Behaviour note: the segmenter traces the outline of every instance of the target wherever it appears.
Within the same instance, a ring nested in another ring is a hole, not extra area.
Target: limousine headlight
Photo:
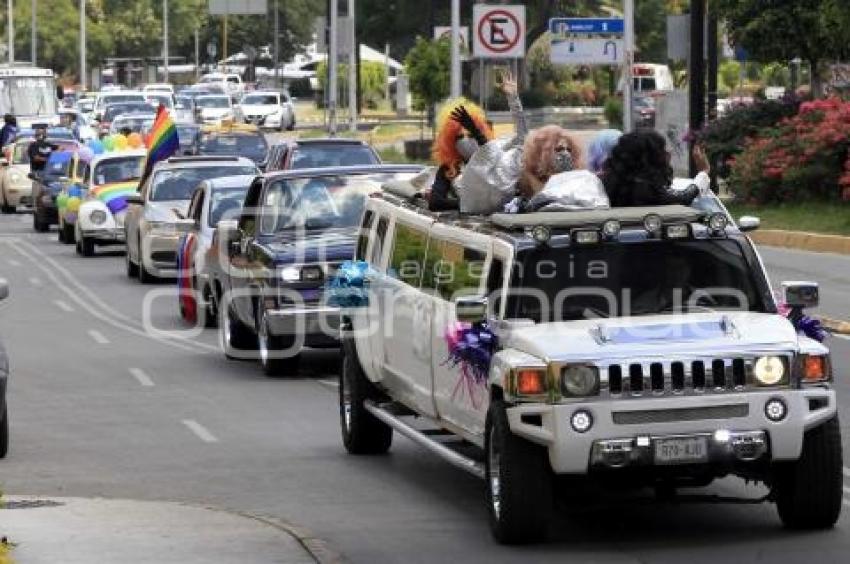
[[[756,359],[754,366],[754,375],[758,383],[763,386],[773,386],[782,383],[786,380],[787,369],[782,359],[776,356],[763,356]]]
[[[312,265],[302,267],[292,266],[288,266],[281,269],[280,274],[281,281],[292,283],[299,282],[319,282],[324,278],[324,273],[321,267],[316,265]]]
[[[585,397],[598,394],[599,388],[599,372],[597,368],[593,366],[585,364],[572,364],[564,366],[561,370],[561,377],[562,389],[565,396],[576,397]]]

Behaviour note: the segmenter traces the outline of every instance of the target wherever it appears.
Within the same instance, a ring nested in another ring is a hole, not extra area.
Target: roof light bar
[[[602,232],[605,237],[610,240],[616,239],[619,235],[621,229],[621,225],[619,221],[613,219],[605,221],[602,227]]]
[[[663,222],[661,216],[657,214],[651,213],[644,216],[643,223],[645,230],[651,234],[656,234],[660,232],[663,226]]]
[[[665,227],[664,235],[666,239],[685,239],[690,238],[690,226],[687,224],[675,224],[673,225],[669,225]]]
[[[722,233],[726,228],[728,224],[728,218],[724,213],[720,212],[716,212],[708,216],[708,221],[707,221],[709,229],[715,234]]]
[[[552,235],[551,230],[548,226],[542,225],[537,225],[532,228],[530,233],[532,238],[539,244],[546,244],[550,240]]]
[[[575,243],[581,245],[594,244],[599,243],[600,239],[600,232],[596,230],[577,230],[573,232],[573,239]]]

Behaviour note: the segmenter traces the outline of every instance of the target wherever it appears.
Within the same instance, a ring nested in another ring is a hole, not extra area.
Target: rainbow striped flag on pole
[[[143,174],[139,182],[139,186],[143,185],[156,163],[166,159],[179,151],[179,140],[177,130],[175,125],[164,105],[160,105],[152,127],[145,140],[148,151]]]

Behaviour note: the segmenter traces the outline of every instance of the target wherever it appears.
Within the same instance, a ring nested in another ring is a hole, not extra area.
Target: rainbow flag
[[[176,126],[175,125],[164,105],[160,105],[153,125],[145,140],[148,153],[143,174],[139,182],[139,187],[145,182],[155,164],[170,157],[179,150],[179,140]]]
[[[127,208],[126,196],[137,192],[139,186],[138,181],[132,180],[105,184],[92,188],[89,193],[89,198],[101,200],[113,214],[121,211]]]

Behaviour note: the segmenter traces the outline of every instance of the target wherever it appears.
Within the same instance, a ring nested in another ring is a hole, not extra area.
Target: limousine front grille
[[[631,361],[599,366],[602,383],[602,392],[614,397],[624,398],[631,397],[650,397],[672,395],[735,392],[745,391],[755,386],[753,371],[755,357],[739,357],[738,356],[665,361]],[[786,367],[791,365],[786,357]]]

